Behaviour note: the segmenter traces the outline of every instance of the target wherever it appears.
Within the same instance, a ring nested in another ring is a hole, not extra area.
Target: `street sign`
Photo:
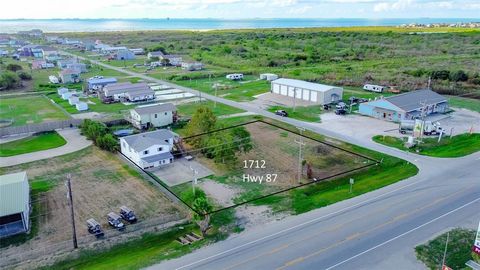
[[[352,178],[350,178],[350,184],[353,185],[354,183],[354,179]]]

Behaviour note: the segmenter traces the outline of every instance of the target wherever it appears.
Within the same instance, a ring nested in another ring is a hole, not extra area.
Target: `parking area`
[[[170,187],[189,182],[194,180],[194,171],[197,172],[196,176],[198,180],[213,174],[213,172],[198,162],[194,160],[188,160],[184,158],[175,159],[173,163],[157,168],[151,171],[155,175]]]
[[[294,99],[291,97],[274,94],[269,92],[267,93],[261,94],[253,97],[257,98],[256,99],[252,101],[248,102],[251,104],[255,104],[261,108],[266,109],[271,106],[280,106],[293,107],[294,105]],[[298,99],[295,99],[295,105],[298,106],[312,106],[317,104],[315,103]]]

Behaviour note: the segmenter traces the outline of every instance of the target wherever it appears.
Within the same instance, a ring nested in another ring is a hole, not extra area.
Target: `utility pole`
[[[445,264],[446,257],[448,245],[449,239],[449,232],[447,232],[447,237],[445,245],[444,253],[443,255],[442,264],[440,269],[443,269],[443,267]]]
[[[190,166],[190,168],[192,171],[194,178],[192,182],[192,188],[193,194],[195,197],[195,184],[196,186],[198,181],[197,179],[198,171],[194,169]]]
[[[305,144],[302,139],[299,140],[295,140],[295,144],[296,142],[299,146],[298,166],[298,179],[297,177],[298,183],[300,183],[302,171],[302,146],[306,145]]]
[[[214,85],[215,93],[214,108],[216,108],[217,104],[217,99],[216,101],[217,95],[218,84],[215,83]]]
[[[422,105],[422,109],[421,114],[422,123],[420,135],[420,142],[422,142],[425,126],[426,111],[427,109],[426,101],[422,101],[420,104]]]
[[[77,238],[76,235],[76,231],[74,215],[73,199],[71,187],[71,175],[69,174],[67,174],[67,179],[66,183],[67,187],[67,197],[69,200],[71,217],[72,231],[72,236],[74,250],[78,248]]]
[[[428,82],[427,89],[431,90],[431,85],[432,79],[431,81],[431,76],[429,76]]]
[[[293,112],[297,111],[296,110],[296,95],[297,89],[296,87],[292,90],[294,91],[293,102]]]

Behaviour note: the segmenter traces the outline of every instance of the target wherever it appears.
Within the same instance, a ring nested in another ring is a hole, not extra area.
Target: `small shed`
[[[68,100],[68,101],[70,105],[74,105],[78,103],[79,101],[79,97],[75,95],[73,95],[69,97]]]
[[[278,75],[271,73],[262,73],[264,74],[260,74],[260,79],[263,80],[272,81],[278,79],[279,77]]]
[[[76,109],[79,111],[84,111],[88,110],[88,104],[85,102],[79,102],[75,104]]]
[[[57,93],[61,96],[65,93],[70,91],[68,90],[70,89],[63,87],[57,89]]]
[[[29,220],[30,208],[30,188],[27,175],[25,171],[21,172],[15,173],[0,176],[0,238],[22,233],[28,232],[30,228]]]

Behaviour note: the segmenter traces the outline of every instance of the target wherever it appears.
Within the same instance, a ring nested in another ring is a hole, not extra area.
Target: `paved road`
[[[16,165],[59,156],[78,151],[87,147],[93,143],[88,140],[83,136],[80,135],[79,129],[70,129],[56,130],[67,142],[66,144],[60,147],[41,151],[19,155],[8,157],[0,157],[0,167],[4,167]]]
[[[386,147],[365,139],[343,134],[312,124],[289,118],[282,118],[252,105],[232,101],[202,93],[202,97],[308,129],[321,134],[402,158],[417,165],[420,170],[419,174],[411,178],[363,195],[297,216],[288,217],[280,222],[273,222],[231,237],[226,240],[201,249],[178,259],[167,261],[151,267],[150,269],[390,269],[421,269],[425,267],[415,260],[413,254],[414,246],[449,228],[459,226],[473,226],[480,218],[480,174],[477,169],[480,164],[480,153],[457,159],[438,159],[411,154],[395,149]],[[91,61],[97,64],[114,70],[196,94],[197,90],[184,87],[95,61]]]

